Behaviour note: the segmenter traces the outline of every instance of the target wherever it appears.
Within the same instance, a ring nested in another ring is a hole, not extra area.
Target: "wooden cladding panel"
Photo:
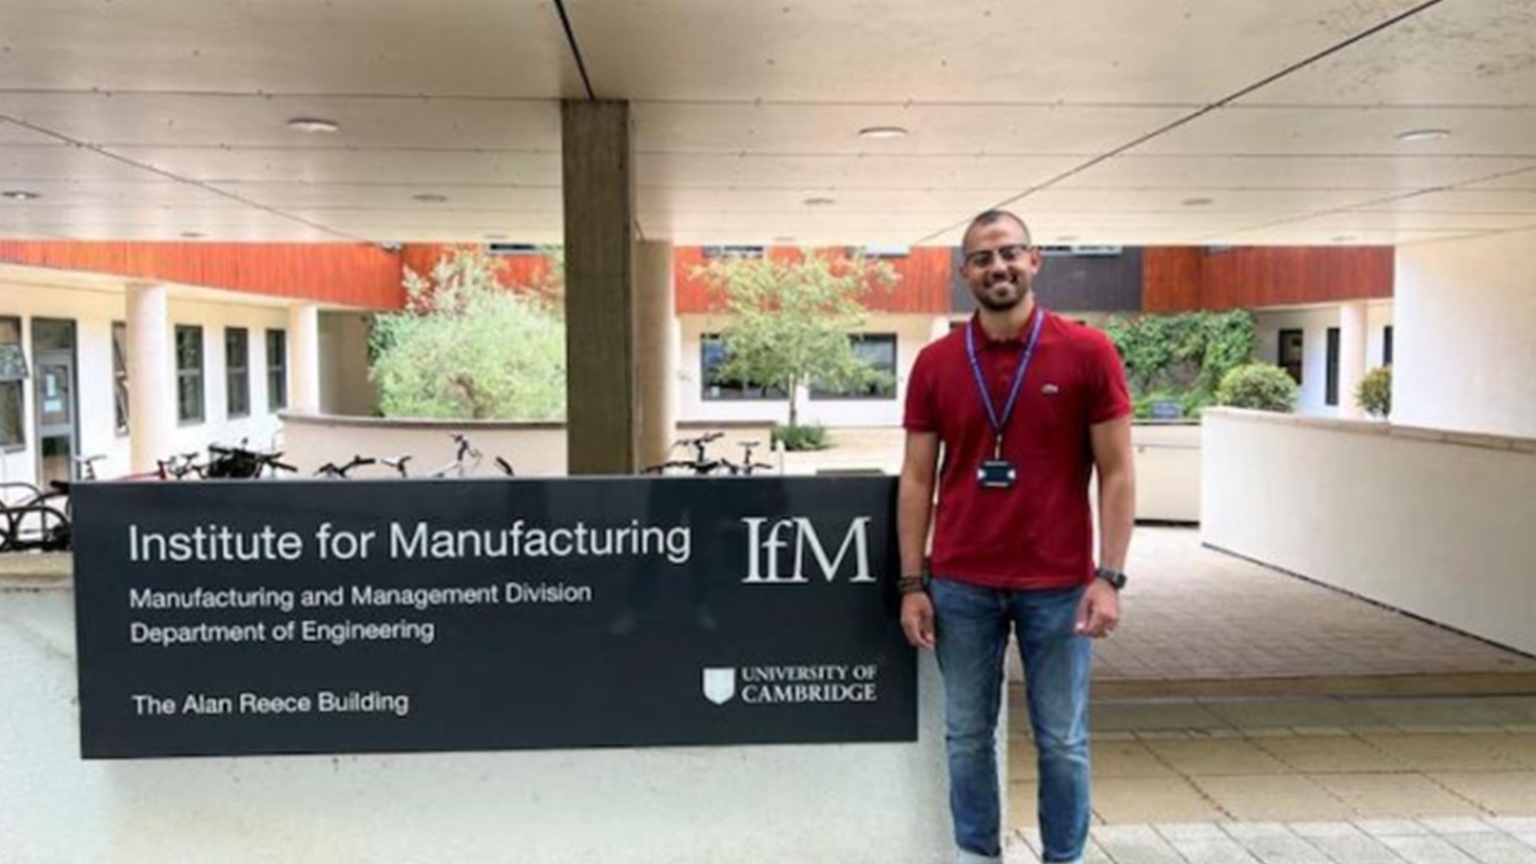
[[[1143,253],[1143,310],[1149,312],[1171,312],[1200,308],[1203,278],[1202,273],[1203,250],[1197,247],[1147,247]]]
[[[1391,247],[1243,247],[1211,252],[1197,247],[1148,247],[1145,256],[1144,307],[1150,311],[1257,308],[1392,297],[1393,293],[1394,251]]]
[[[291,297],[330,304],[377,309],[397,309],[403,304],[399,257],[385,250],[362,244],[271,244],[44,241],[0,241],[0,262],[28,266],[109,274],[135,280],[160,281],[262,295]]]
[[[951,265],[951,250],[947,247],[916,247],[907,256],[884,259],[899,278],[889,290],[871,290],[863,299],[863,304],[869,312],[904,313],[943,315],[949,311],[949,285]],[[718,310],[719,302],[709,281],[695,272],[708,264],[701,246],[679,246],[674,254],[676,310],[678,314],[703,314]],[[772,247],[766,253],[775,260],[798,261],[803,253],[794,247]],[[834,254],[843,250],[833,249]]]

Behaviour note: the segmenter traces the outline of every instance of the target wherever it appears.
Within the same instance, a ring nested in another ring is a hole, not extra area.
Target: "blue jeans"
[[[1074,633],[1075,611],[1084,590],[1018,591],[986,588],[935,578],[929,587],[936,617],[936,654],[942,672],[946,701],[946,740],[950,781],[950,803],[957,847],[980,857],[1000,857],[999,776],[994,742],[1003,682],[1004,656],[1011,630],[1017,633],[1025,672],[1029,712],[1039,756],[1038,814],[1045,862],[1075,861],[1083,854],[1090,823],[1090,773],[1088,743],[1088,695],[1092,648],[1090,639]]]

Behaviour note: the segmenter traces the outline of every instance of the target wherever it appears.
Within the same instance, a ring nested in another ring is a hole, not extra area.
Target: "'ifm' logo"
[[[805,566],[808,551],[828,583],[835,581],[851,551],[853,572],[849,581],[855,583],[872,583],[876,581],[869,568],[868,526],[872,517],[863,516],[854,518],[834,557],[829,557],[818,533],[808,517],[795,517],[776,521],[765,529],[769,520],[764,517],[743,518],[748,530],[748,569],[744,584],[798,584],[807,582]],[[788,574],[783,572],[783,553],[792,546]]]

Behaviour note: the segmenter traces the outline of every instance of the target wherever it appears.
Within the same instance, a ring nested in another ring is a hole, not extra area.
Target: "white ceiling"
[[[503,235],[515,242],[558,242],[562,225],[559,100],[596,97],[633,102],[639,223],[645,235],[683,242],[950,243],[975,211],[1004,203],[1026,216],[1042,243],[1403,243],[1536,227],[1536,3],[1531,0],[1075,0],[1050,4],[1004,0],[158,0],[155,0],[0,0],[0,189],[38,192],[37,201],[0,200],[0,238],[290,240],[448,241]],[[334,135],[304,135],[286,127],[292,117],[324,117],[342,126]],[[860,139],[858,129],[899,124],[911,133],[897,141]],[[1442,140],[1402,143],[1396,134],[1425,126],[1453,132]]]

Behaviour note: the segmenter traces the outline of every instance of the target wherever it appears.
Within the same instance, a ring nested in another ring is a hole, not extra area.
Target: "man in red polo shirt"
[[[950,803],[960,864],[1000,861],[1000,820],[995,738],[1003,680],[1003,659],[1010,631],[1018,635],[1039,762],[1039,820],[1045,862],[1077,862],[1083,855],[1089,829],[1088,691],[1092,639],[1110,635],[1120,618],[1119,592],[1134,519],[1134,488],[1130,426],[1131,404],[1120,359],[1108,337],[1037,307],[1031,284],[1042,262],[1023,221],[1007,211],[988,211],[975,218],[964,236],[962,274],[980,306],[972,321],[922,350],[909,378],[904,425],[907,431],[898,516],[902,566],[902,626],[913,645],[936,650],[945,686]],[[1096,468],[1100,488],[1099,563],[1095,565],[1088,483]],[[929,574],[922,571],[938,474],[938,494]]]

